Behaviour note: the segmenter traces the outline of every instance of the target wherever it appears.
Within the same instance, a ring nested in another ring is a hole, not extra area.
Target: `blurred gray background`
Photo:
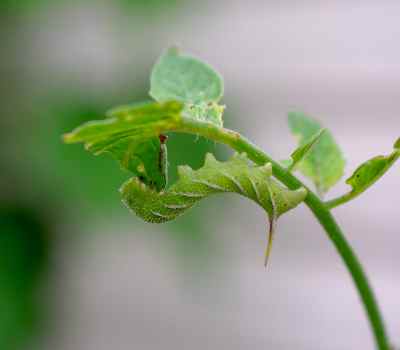
[[[287,128],[286,114],[291,110],[303,111],[316,118],[332,131],[347,157],[346,177],[363,161],[375,155],[389,153],[400,132],[399,102],[400,98],[400,2],[396,1],[155,1],[36,1],[18,5],[6,2],[1,8],[0,29],[1,152],[0,198],[4,205],[32,208],[49,229],[41,279],[32,292],[39,326],[18,347],[25,349],[93,350],[126,349],[288,349],[321,350],[374,349],[374,344],[364,312],[348,274],[321,228],[304,205],[281,218],[268,270],[262,265],[266,236],[266,217],[254,203],[229,195],[210,198],[176,223],[163,225],[143,224],[120,204],[117,188],[128,175],[121,173],[113,160],[92,157],[79,146],[62,146],[60,135],[87,119],[99,118],[110,106],[146,98],[150,68],[163,50],[172,44],[211,63],[225,78],[225,126],[237,129],[277,159],[284,159],[296,145]],[[367,271],[378,298],[393,342],[400,346],[400,289],[399,180],[400,168],[398,163],[386,176],[358,199],[335,210],[337,218]],[[191,158],[199,145],[202,151],[215,149],[223,159],[228,152],[207,142],[182,138],[172,149],[177,164]],[[343,181],[326,196],[332,198],[348,189]],[[192,148],[188,154],[183,153],[189,143]],[[200,166],[202,155],[194,163]]]

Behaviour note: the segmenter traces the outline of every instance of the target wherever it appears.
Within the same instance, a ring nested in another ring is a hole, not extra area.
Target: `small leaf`
[[[214,123],[220,126],[222,125],[222,115],[224,107],[217,104],[223,96],[223,82],[221,76],[208,65],[192,57],[180,54],[176,48],[171,48],[164,54],[160,58],[153,68],[150,81],[151,85],[150,94],[156,101],[163,102],[174,100],[184,103],[185,107],[183,113],[187,117]]]
[[[133,175],[138,177],[147,185],[159,191],[166,187],[167,179],[167,173],[166,146],[163,141],[165,137],[160,137],[163,131],[168,129],[179,121],[182,105],[177,102],[170,102],[162,104],[153,102],[151,103],[143,103],[126,106],[118,107],[110,111],[107,119],[88,122],[77,128],[71,133],[64,135],[65,142],[70,143],[83,142],[87,150],[96,155],[108,153],[118,160],[122,168],[130,171]]]
[[[330,132],[327,129],[319,138],[318,142],[298,164],[297,167],[302,173],[313,181],[319,193],[323,194],[329,190],[343,176],[345,163],[342,153]],[[301,113],[291,112],[289,115],[289,125],[293,134],[299,137],[299,146],[304,146],[310,142],[313,136],[321,130],[321,125],[317,122]]]
[[[292,162],[291,163],[288,167],[290,171],[294,169],[295,169],[299,162],[303,160],[313,147],[320,139],[322,135],[325,131],[325,129],[321,129],[313,136],[312,136],[310,140],[301,146],[298,147],[291,155]]]
[[[181,102],[197,104],[204,102],[217,102],[223,97],[223,82],[221,77],[208,65],[192,57],[180,54],[176,48],[171,48],[164,54],[160,58],[154,67],[151,76],[151,84],[150,95],[156,100],[160,102],[165,102],[171,100],[176,100]]]
[[[393,147],[395,148],[393,149],[397,149],[400,150],[400,138],[398,138]]]
[[[124,204],[137,215],[147,222],[161,223],[173,220],[184,213],[200,200],[210,195],[227,192],[234,192],[246,197],[258,203],[266,212],[270,221],[269,238],[266,253],[266,262],[270,252],[274,230],[275,222],[280,215],[295,207],[305,199],[307,192],[304,188],[292,191],[284,187],[272,178],[272,168],[270,163],[260,166],[251,165],[246,155],[235,155],[227,162],[218,162],[212,154],[207,154],[204,166],[198,170],[194,170],[187,166],[179,166],[179,180],[165,191],[158,192],[148,187],[137,177],[130,179],[121,187],[121,191]]]
[[[388,170],[395,162],[399,158],[400,154],[400,149],[396,146],[398,146],[399,140],[394,144],[395,150],[391,154],[387,156],[380,155],[373,158],[365,162],[358,167],[351,176],[345,182],[352,187],[352,191],[350,192],[351,198],[363,192],[385,174]]]

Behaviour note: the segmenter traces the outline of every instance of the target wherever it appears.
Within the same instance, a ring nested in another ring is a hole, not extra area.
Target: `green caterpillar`
[[[307,193],[304,187],[293,191],[284,187],[272,178],[272,166],[268,163],[262,166],[250,165],[247,156],[243,154],[235,154],[229,161],[223,162],[217,161],[212,154],[207,154],[204,166],[196,171],[187,166],[180,166],[178,170],[179,180],[165,191],[158,192],[141,181],[136,177],[132,178],[122,185],[121,190],[124,204],[145,221],[155,223],[161,223],[173,220],[191,208],[195,203],[211,194],[227,192],[233,192],[244,196],[258,203],[267,213],[270,222],[269,239],[266,254],[267,258],[271,248],[275,220],[282,214],[295,207],[304,200]]]

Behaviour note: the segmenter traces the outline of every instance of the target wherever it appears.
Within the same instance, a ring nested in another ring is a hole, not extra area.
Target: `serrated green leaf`
[[[345,182],[353,188],[349,195],[353,197],[363,192],[372,185],[384,175],[400,156],[400,150],[398,147],[399,140],[398,139],[394,146],[395,149],[390,155],[386,156],[381,155],[374,157],[360,165],[354,172]]]
[[[296,167],[306,156],[317,143],[318,142],[325,131],[325,129],[320,129],[316,134],[312,136],[310,140],[304,144],[298,147],[291,155],[291,162],[288,166],[289,171],[294,170]]]
[[[133,178],[127,181],[121,188],[123,201],[134,213],[147,222],[161,223],[173,220],[184,213],[200,200],[212,194],[231,192],[237,193],[258,203],[266,212],[270,220],[269,239],[266,254],[267,259],[271,248],[275,222],[280,215],[295,207],[305,199],[307,193],[304,187],[294,191],[286,188],[271,178],[272,172],[271,164],[260,166],[252,165],[244,154],[233,156],[229,161],[223,162],[217,161],[212,154],[207,154],[204,166],[198,170],[194,170],[187,166],[179,167],[179,180],[165,191],[158,192],[147,186],[138,178]]]
[[[162,104],[151,102],[119,107],[109,111],[107,119],[89,122],[84,124],[68,134],[64,135],[65,142],[70,143],[81,142],[85,144],[86,149],[96,155],[108,153],[118,160],[122,168],[128,170],[135,176],[140,177],[143,182],[159,191],[166,186],[167,179],[166,160],[167,152],[165,144],[160,141],[160,134],[174,125],[180,120],[182,105],[177,102],[169,102]]]
[[[345,163],[342,153],[330,132],[327,129],[319,138],[318,142],[308,153],[303,160],[298,163],[297,167],[302,173],[313,181],[319,193],[323,194],[329,190],[343,176]],[[316,121],[301,113],[291,112],[288,117],[290,129],[294,135],[298,136],[300,147],[309,143],[313,136],[321,130],[321,125]]]
[[[172,100],[181,101],[185,106],[183,115],[200,120],[211,122],[220,126],[222,125],[222,115],[224,107],[217,104],[223,96],[223,81],[220,75],[208,65],[192,57],[180,54],[176,48],[172,48],[163,54],[153,68],[150,81],[151,85],[150,94],[156,101],[161,102]]]

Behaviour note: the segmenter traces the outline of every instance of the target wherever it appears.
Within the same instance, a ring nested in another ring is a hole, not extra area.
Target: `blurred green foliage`
[[[17,203],[11,203],[1,202],[0,207],[0,348],[6,350],[18,349],[22,346],[39,330],[40,320],[45,312],[38,297],[47,268],[49,251],[49,242],[50,226],[36,210]]]
[[[25,150],[26,154],[24,158],[29,159],[30,172],[34,178],[33,183],[40,184],[41,192],[44,188],[51,196],[64,210],[76,208],[89,214],[104,214],[103,210],[115,209],[119,204],[119,194],[109,185],[118,185],[124,178],[124,174],[119,169],[118,165],[109,157],[100,156],[95,159],[88,154],[84,154],[79,146],[69,148],[62,144],[60,135],[77,122],[83,122],[91,118],[98,118],[101,114],[102,104],[89,99],[85,100],[84,96],[80,99],[73,95],[64,93],[65,99],[60,96],[46,109],[40,109],[36,112],[37,130],[29,136]]]
[[[173,9],[181,0],[164,1],[166,0],[114,0],[113,2],[114,6],[121,6],[125,10],[131,10],[138,9],[144,11],[159,12]],[[16,12],[23,12],[35,10],[39,8],[44,8],[49,6],[54,5],[54,1],[48,0],[2,0],[0,3],[0,10],[6,10]],[[58,1],[59,5],[61,3],[72,4],[70,3],[81,4],[88,4],[93,3],[93,1],[87,0],[75,0],[69,1],[63,0],[65,1]]]
[[[106,220],[111,223],[128,222],[133,235],[142,223],[123,208],[117,188],[130,176],[128,172],[121,171],[117,162],[110,157],[100,156],[95,158],[87,152],[83,152],[81,145],[67,146],[61,142],[61,135],[85,121],[104,117],[104,112],[112,106],[132,101],[146,99],[149,82],[141,80],[140,72],[147,67],[125,67],[129,76],[118,88],[119,82],[111,83],[109,92],[101,93],[84,90],[79,81],[59,81],[42,67],[37,67],[38,61],[31,62],[24,48],[32,43],[25,41],[25,31],[33,26],[45,31],[45,24],[32,22],[29,15],[47,11],[54,6],[89,4],[95,7],[95,2],[80,0],[54,2],[47,0],[0,0],[0,38],[5,45],[0,60],[0,71],[2,75],[0,101],[2,108],[0,116],[0,243],[0,350],[14,350],[31,348],[31,341],[38,333],[47,316],[45,295],[42,289],[48,282],[46,272],[51,269],[49,258],[58,238],[75,240],[95,220]],[[198,272],[204,272],[204,266],[216,252],[215,237],[210,229],[211,225],[202,221],[202,209],[198,208],[185,217],[160,229],[160,235],[168,235],[181,259],[176,266],[182,270],[182,279],[193,275],[193,267],[198,266]],[[189,164],[195,168],[201,166],[206,152],[215,150],[213,143],[192,136],[171,134],[168,142],[171,183],[176,177],[176,165]],[[119,8],[123,12],[135,11],[149,18],[176,9],[180,1],[148,0],[116,0],[109,6]],[[72,224],[76,230],[72,234],[63,230],[64,225]]]

